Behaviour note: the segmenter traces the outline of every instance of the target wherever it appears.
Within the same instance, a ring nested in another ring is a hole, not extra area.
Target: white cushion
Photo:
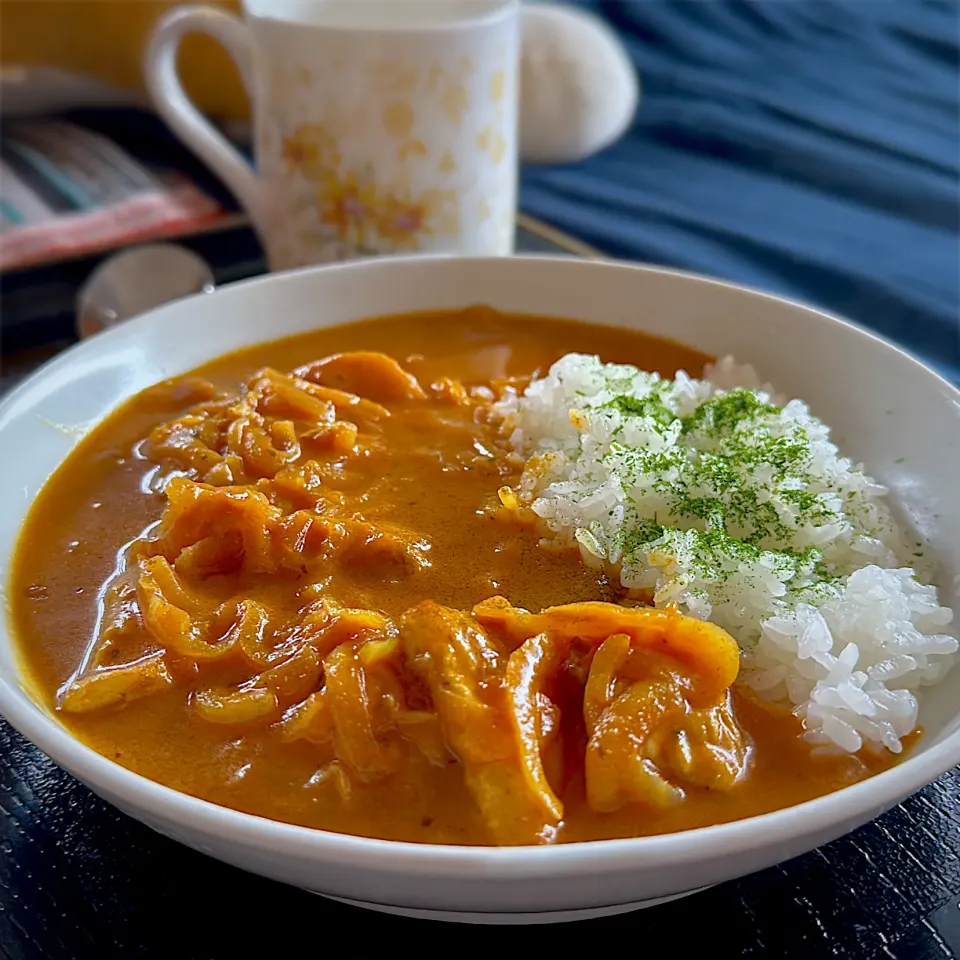
[[[519,144],[521,160],[534,163],[563,163],[582,159],[604,148],[620,137],[632,120],[639,98],[639,85],[633,66],[616,34],[599,19],[572,8],[550,4],[532,3],[524,7],[522,54]]]

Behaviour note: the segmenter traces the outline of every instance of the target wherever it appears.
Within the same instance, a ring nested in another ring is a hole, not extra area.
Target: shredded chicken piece
[[[402,368],[396,360],[383,353],[375,352],[350,352],[332,355],[302,367],[296,371],[297,376],[313,382],[381,401],[425,399],[426,395],[416,378]]]
[[[545,822],[559,823],[563,815],[563,805],[550,786],[543,767],[542,748],[546,733],[545,727],[551,722],[555,709],[542,690],[550,677],[557,672],[564,659],[562,645],[553,642],[547,634],[539,634],[528,639],[510,656],[506,670],[506,685],[511,707],[509,715],[528,788],[540,802]]]
[[[386,616],[374,610],[343,608],[325,597],[310,604],[303,612],[302,622],[295,628],[296,635],[307,638],[322,659],[342,644],[374,639],[383,640],[396,636],[396,628]],[[364,644],[364,651],[369,644]],[[372,653],[365,653],[366,658]]]
[[[329,704],[333,722],[333,737],[337,756],[362,783],[379,779],[394,771],[402,758],[394,743],[378,736],[377,707],[382,695],[358,656],[355,646],[344,642],[325,657],[323,663],[325,678],[325,698]]]
[[[70,713],[84,713],[122,705],[168,688],[172,682],[172,678],[166,667],[160,654],[154,654],[135,662],[101,669],[71,681],[60,693],[59,708]]]
[[[431,711],[423,710],[406,710],[396,709],[391,719],[402,738],[411,743],[435,766],[445,767],[452,756],[444,738],[442,725],[437,715]]]
[[[313,451],[337,454],[355,453],[359,434],[358,426],[350,421],[338,420],[332,424],[322,424],[307,431],[300,437],[301,445]]]
[[[285,715],[282,722],[282,735],[285,741],[306,740],[316,744],[325,744],[332,741],[334,729],[334,719],[330,705],[330,701],[325,688],[312,693],[302,702],[289,710]]]
[[[274,718],[278,711],[278,700],[274,691],[259,687],[250,687],[245,689],[229,690],[210,689],[197,691],[193,698],[194,709],[201,718],[212,723],[243,726],[268,722]]]
[[[203,622],[199,619],[197,605],[182,587],[174,571],[163,557],[151,557],[143,561],[143,572],[138,583],[138,599],[146,628],[168,653],[194,663],[218,661],[232,654],[236,645],[236,636],[230,636],[218,641],[210,642],[204,637]]]
[[[433,394],[437,399],[455,405],[465,405],[469,403],[471,398],[463,383],[448,377],[442,377],[429,386]]]
[[[268,613],[263,605],[253,600],[245,599],[238,602],[235,606],[229,628],[224,635],[226,640],[232,642],[248,666],[254,670],[262,670],[268,668],[274,660],[272,639]]]
[[[320,657],[311,645],[305,643],[291,656],[279,664],[264,671],[256,678],[255,685],[272,691],[276,696],[281,709],[300,702],[316,690],[322,676],[322,666]]]
[[[711,708],[692,710],[684,716],[675,729],[667,727],[657,731],[648,744],[647,753],[665,775],[682,784],[718,790],[728,790],[741,780],[749,765],[752,747],[735,719],[729,691],[721,703]]]
[[[581,638],[599,643],[616,633],[626,633],[635,645],[671,656],[694,672],[701,680],[692,696],[704,703],[713,703],[735,680],[739,670],[739,647],[725,631],[713,624],[681,615],[676,609],[628,608],[605,602],[585,602],[549,607],[537,615],[513,606],[503,597],[494,597],[476,606],[472,612],[481,624],[498,630],[514,645],[542,631],[568,642]]]
[[[168,505],[162,517],[158,537],[151,548],[174,564],[182,564],[190,576],[197,577],[245,572],[251,574],[278,572],[278,553],[272,544],[283,518],[280,510],[271,504],[265,495],[249,488],[215,487],[178,477],[172,479],[165,489]]]
[[[332,424],[336,416],[336,408],[330,400],[316,396],[311,385],[297,376],[289,376],[267,367],[254,376],[249,383],[247,398],[254,410],[261,415],[313,424]]]
[[[268,483],[261,486],[267,488],[271,497],[277,504],[290,510],[320,510],[338,498],[325,486],[324,479],[325,467],[317,461],[310,459],[294,466],[284,468]],[[308,433],[301,439],[306,442]]]
[[[230,467],[243,467],[238,463],[223,465],[224,456],[217,448],[221,443],[211,419],[206,412],[218,404],[206,404],[194,412],[186,414],[174,421],[158,426],[150,435],[149,449],[153,459],[168,463],[178,469],[190,471],[197,478],[207,478],[212,471],[219,469],[219,474],[227,484],[240,479]]]
[[[368,569],[380,579],[399,579],[429,565],[425,555],[429,545],[426,540],[396,526],[388,524],[375,524],[350,518],[323,523],[324,534],[342,562],[353,568],[359,567]]]
[[[631,642],[629,635],[622,633],[611,634],[602,644],[592,659],[585,683],[583,705],[583,714],[588,736],[592,736],[597,727],[604,712],[615,698],[615,686],[619,672],[626,663],[630,653]]]
[[[338,418],[342,419],[347,418],[351,421],[360,421],[368,428],[390,417],[390,412],[382,405],[352,393],[329,387],[316,385],[311,387],[311,392],[316,396],[332,403],[337,411]]]
[[[620,675],[629,662],[632,640],[625,632],[609,636],[596,652],[585,689],[584,716],[589,739],[585,759],[585,774],[588,804],[597,812],[606,813],[615,811],[628,802],[646,803],[653,806],[664,806],[684,798],[682,791],[668,782],[644,752],[646,741],[660,724],[672,717],[683,715],[687,708],[684,685],[671,676],[627,683],[621,691]]]
[[[425,601],[407,613],[400,626],[411,668],[423,678],[431,693],[447,745],[464,767],[465,780],[496,841],[505,844],[548,842],[555,838],[559,817],[555,795],[545,799],[534,786],[539,778],[528,769],[521,754],[520,741],[504,708],[501,682],[503,655],[468,615]],[[519,658],[515,671],[517,688],[525,682],[522,666],[527,657]]]

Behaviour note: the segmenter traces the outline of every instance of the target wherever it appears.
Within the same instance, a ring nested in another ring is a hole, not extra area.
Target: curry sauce
[[[672,376],[680,367],[697,377],[708,358],[688,348],[625,330],[475,309],[375,319],[242,350],[133,398],[85,437],[39,495],[23,529],[9,590],[15,631],[35,692],[83,742],[132,770],[176,789],[239,810],[301,825],[387,839],[466,844],[570,841],[662,833],[742,818],[804,801],[864,778],[891,761],[873,756],[816,756],[789,711],[758,702],[735,685],[736,645],[716,627],[640,607],[576,552],[545,548],[535,528],[514,523],[498,508],[497,491],[521,473],[488,409],[495,395],[541,373],[562,354],[580,351]],[[651,723],[642,758],[634,756],[637,723]]]

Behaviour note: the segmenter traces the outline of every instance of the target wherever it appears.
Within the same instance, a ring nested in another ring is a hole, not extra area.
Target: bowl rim
[[[629,871],[640,865],[680,866],[774,845],[784,847],[804,835],[840,833],[882,813],[960,762],[960,728],[947,735],[942,741],[880,773],[829,794],[771,812],[734,821],[659,835],[534,846],[467,846],[375,839],[286,823],[243,812],[186,794],[127,769],[84,744],[35,701],[18,677],[0,677],[0,715],[55,762],[92,789],[158,820],[237,842],[238,847],[265,849],[293,860],[314,860],[401,875],[460,876],[467,870],[479,870],[485,880],[556,877],[587,871],[601,861],[604,873]],[[489,261],[564,262],[574,269],[626,270],[715,285],[803,310],[823,326],[870,339],[929,380],[931,386],[960,409],[960,389],[903,348],[849,320],[786,297],[688,271],[624,261],[532,255],[503,258],[434,254],[365,259],[307,267],[238,281],[199,296],[209,298],[238,289],[296,281],[303,276],[334,271],[360,271],[427,261],[455,261],[479,265]],[[156,314],[172,307],[168,304],[71,347],[44,363],[0,400],[0,423],[34,383],[79,356],[154,320]],[[7,614],[0,629],[17,658],[13,629]]]

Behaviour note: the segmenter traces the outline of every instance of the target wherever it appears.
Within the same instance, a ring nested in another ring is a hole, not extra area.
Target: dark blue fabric
[[[635,122],[625,138],[602,154],[572,167],[526,168],[522,180],[522,208],[585,239],[609,254],[698,271],[779,293],[843,314],[900,343],[951,378],[960,382],[960,253],[958,204],[960,139],[960,7],[933,0],[766,0],[750,3],[721,0],[585,0],[578,5],[601,15],[620,34],[641,76],[643,95]]]

